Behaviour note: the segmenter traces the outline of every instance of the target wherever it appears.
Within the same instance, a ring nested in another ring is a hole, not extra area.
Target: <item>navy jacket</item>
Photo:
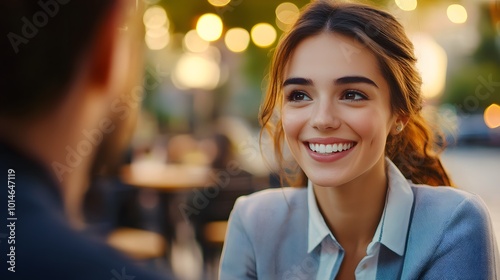
[[[165,279],[161,277],[138,268],[132,262],[113,249],[102,242],[92,239],[72,229],[65,218],[63,212],[63,204],[56,180],[41,165],[19,152],[0,143],[0,172],[1,176],[0,211],[0,279],[87,279],[120,280],[125,279],[134,280]],[[15,177],[11,176],[11,183],[7,183],[9,170],[14,170]],[[10,189],[15,191],[9,194]]]

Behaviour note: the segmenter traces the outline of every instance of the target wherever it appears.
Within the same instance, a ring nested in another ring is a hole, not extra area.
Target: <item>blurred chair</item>
[[[218,194],[211,198],[207,196],[208,201],[207,205],[203,209],[199,209],[200,212],[196,215],[191,215],[191,220],[196,232],[196,238],[202,247],[204,262],[209,265],[218,261],[223,246],[228,219],[237,198],[241,196],[250,194],[255,191],[254,187],[252,174],[240,169],[237,175],[229,177],[227,185],[224,186],[216,185],[209,187],[219,189]],[[187,201],[190,203],[194,202],[194,196]],[[221,172],[227,172],[224,170],[218,170]],[[195,205],[190,206],[195,208]]]
[[[214,244],[217,246],[222,246],[224,242],[228,223],[227,219],[223,221],[217,221],[209,222],[204,226],[202,235],[204,239],[207,243]]]
[[[104,240],[110,245],[119,251],[132,258],[139,261],[150,261],[158,259],[166,260],[167,244],[165,238],[160,234],[162,225],[152,224],[152,221],[159,219],[150,213],[156,213],[155,209],[145,209],[144,205],[144,197],[154,197],[154,194],[142,194],[140,190],[131,186],[122,183],[118,178],[108,177],[101,177],[94,181],[86,195],[85,204],[85,214],[88,225],[86,232]],[[157,209],[163,205],[156,205]]]
[[[189,209],[197,209],[189,217],[190,222],[194,229],[196,242],[200,244],[202,250],[205,273],[215,278],[218,270],[218,263],[224,242],[228,219],[237,198],[241,196],[250,194],[256,191],[254,181],[254,176],[241,168],[241,164],[236,159],[235,153],[236,147],[227,136],[221,133],[217,133],[211,137],[201,140],[199,146],[200,150],[204,152],[209,162],[213,173],[212,179],[214,180],[213,184],[190,194],[185,200]],[[200,206],[200,200],[203,200],[202,206]]]
[[[154,232],[138,229],[122,227],[112,231],[107,238],[107,242],[113,247],[132,258],[138,260],[147,260],[161,258],[165,257],[167,247],[165,239],[159,234]]]

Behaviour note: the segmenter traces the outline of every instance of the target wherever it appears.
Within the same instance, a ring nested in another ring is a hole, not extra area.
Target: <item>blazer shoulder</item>
[[[415,208],[424,208],[428,209],[427,213],[435,217],[441,215],[450,216],[458,210],[465,211],[471,214],[483,216],[488,215],[487,207],[481,198],[477,195],[460,189],[449,187],[433,187],[425,185],[412,185],[412,190],[415,196]]]
[[[257,224],[265,226],[267,224],[272,225],[293,217],[307,215],[307,188],[281,188],[279,189],[266,189],[237,199],[234,206],[232,215],[238,215],[243,222],[248,225]]]
[[[445,274],[454,279],[463,278],[491,279],[491,275],[496,274],[498,263],[498,252],[496,248],[492,225],[486,205],[478,195],[450,187],[432,187],[421,185],[413,185],[412,189],[415,195],[414,212],[410,228],[407,252],[408,265],[403,278],[421,278],[434,279],[439,275]]]
[[[413,215],[411,221],[408,245],[411,252],[422,257],[421,262],[427,261],[442,243],[443,238],[447,240],[452,236],[479,231],[484,232],[483,229],[488,228],[490,221],[488,212],[486,206],[479,196],[465,191],[449,187],[432,187],[424,185],[412,185],[412,189],[414,194],[414,206]]]

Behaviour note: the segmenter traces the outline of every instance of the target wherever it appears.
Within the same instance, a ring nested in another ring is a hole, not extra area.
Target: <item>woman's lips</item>
[[[335,139],[335,141],[328,141],[325,139],[316,139],[314,140],[310,140],[304,143],[309,155],[315,160],[321,162],[330,162],[338,160],[350,153],[357,144],[357,142],[352,141],[344,139]]]
[[[331,144],[323,144],[313,143],[309,142],[307,145],[311,151],[321,154],[326,154],[337,153],[341,152],[346,151],[354,147],[356,143],[354,142],[335,143]]]

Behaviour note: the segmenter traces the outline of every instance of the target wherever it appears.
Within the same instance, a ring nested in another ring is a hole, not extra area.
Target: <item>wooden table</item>
[[[214,182],[210,175],[212,170],[208,167],[193,165],[170,164],[144,163],[126,165],[122,169],[121,177],[124,183],[141,188],[145,188],[154,189],[163,192],[181,192],[193,189],[206,187],[214,184]]]
[[[163,229],[163,233],[169,244],[175,236],[175,228],[178,223],[190,223],[181,211],[181,206],[187,205],[188,201],[193,194],[193,191],[208,187],[213,186],[215,183],[211,176],[212,168],[195,165],[173,164],[164,164],[148,162],[141,162],[123,166],[121,172],[121,178],[124,183],[136,187],[137,189],[152,192],[159,198],[158,226]]]

